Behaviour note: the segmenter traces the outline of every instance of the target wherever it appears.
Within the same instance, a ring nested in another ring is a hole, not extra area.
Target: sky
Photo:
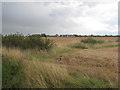
[[[82,2],[76,0],[76,2],[63,2],[65,1],[59,2],[3,2],[2,5],[2,33],[5,34],[15,33],[17,32],[25,34],[35,34],[44,33],[52,35],[57,34],[71,34],[88,35],[93,34],[98,35],[104,35],[108,34],[109,35],[113,35],[118,34],[118,3],[104,2],[86,2],[80,1]]]
[[[2,3],[0,3],[0,33],[2,33]]]

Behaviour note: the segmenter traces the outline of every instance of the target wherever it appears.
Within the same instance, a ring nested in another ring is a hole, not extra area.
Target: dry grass
[[[58,57],[57,57],[55,62],[61,64],[66,65],[70,68],[67,68],[71,71],[69,72],[75,71],[75,70],[84,74],[88,76],[93,77],[100,78],[102,80],[109,81],[117,83],[118,78],[117,74],[118,76],[118,48],[112,48],[108,49],[100,49],[96,51],[97,50],[82,50],[75,53],[70,54],[62,55]]]
[[[25,51],[18,49],[14,48],[10,49],[12,48],[7,48],[3,47],[2,49],[2,53],[4,57],[14,60],[22,60],[29,55],[28,54],[28,53],[25,52]]]
[[[113,88],[115,83],[117,86],[118,74],[118,67],[117,69],[118,63],[118,48],[116,47],[112,48],[94,49],[88,49],[84,50],[74,49],[76,50],[72,53],[63,54],[64,51],[57,52],[58,54],[50,54],[51,56],[47,55],[43,55],[45,56],[39,55],[41,53],[48,54],[44,52],[30,51],[31,50],[26,51],[18,49],[10,49],[3,47],[2,52],[3,52],[3,56],[17,61],[17,60],[21,61],[22,65],[22,69],[25,75],[25,83],[26,87],[38,88],[51,87],[64,87],[66,86],[62,83],[67,80],[66,79],[70,78],[72,74],[82,73],[85,77],[96,78],[108,83]],[[52,39],[56,43],[59,48],[70,48],[68,45],[80,42],[81,40],[87,38],[85,37],[68,37],[70,38],[62,37],[49,37],[49,39]],[[99,40],[103,40],[107,43],[101,44],[97,44],[100,45],[115,45],[118,43],[114,41],[118,40],[117,39],[117,37],[92,37]],[[42,57],[41,59],[48,59],[42,62],[41,61],[40,63],[39,58]],[[33,60],[29,60],[29,57],[33,58],[31,59]],[[48,56],[48,58],[46,58],[44,57],[47,56]],[[37,56],[36,53],[39,54]],[[56,53],[56,52],[55,50],[54,53]],[[49,57],[53,57],[51,58],[49,58]],[[36,55],[32,55],[33,54],[34,54]]]
[[[56,87],[60,88],[58,87],[62,87],[61,81],[64,81],[68,76],[67,69],[64,67],[60,65],[58,65],[51,63],[43,63],[42,61],[42,63],[38,61],[24,61],[23,63],[24,69],[23,67],[26,77],[26,82],[28,85],[28,87],[37,88],[35,87],[40,88],[44,87],[42,88],[52,87],[52,88]]]
[[[30,59],[26,58],[32,56],[30,55],[36,52],[37,54],[39,53],[43,54],[43,52],[39,52],[32,50],[34,51],[24,51],[19,49],[11,48],[13,49],[9,48],[9,49],[4,47],[2,50],[3,52],[3,56],[8,59],[12,60],[16,62],[16,60],[19,64],[19,60],[22,65],[22,68],[21,68],[24,73],[25,77],[24,82],[25,85],[27,85],[22,87],[39,88],[45,87],[43,88],[52,87],[63,87],[61,83],[63,81],[68,77],[67,69],[61,65],[57,65],[53,63],[47,62],[41,62],[40,63],[39,58],[34,58],[34,54],[32,60],[28,60]],[[37,59],[39,60],[36,60]]]
[[[68,48],[68,45],[76,43],[79,43],[81,40],[89,38],[89,37],[48,37],[48,39],[50,39],[54,41],[58,47],[63,48]],[[90,37],[92,38],[98,40],[104,40],[104,41],[108,43],[106,44],[110,44],[115,43],[115,41],[119,38],[117,37]]]

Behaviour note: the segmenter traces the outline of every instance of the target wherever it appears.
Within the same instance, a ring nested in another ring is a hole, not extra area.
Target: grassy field
[[[26,50],[18,48],[10,48],[3,46],[2,50],[3,54],[2,56],[3,68],[3,87],[6,88],[10,87],[11,88],[63,88],[116,88],[118,83],[118,46],[119,48],[118,41],[118,37],[90,37],[98,41],[100,40],[105,42],[101,43],[97,43],[93,44],[89,43],[83,43],[82,40],[85,40],[89,37],[48,37],[48,39],[52,40],[56,44],[53,48],[48,51],[39,50],[33,49],[26,49]]]

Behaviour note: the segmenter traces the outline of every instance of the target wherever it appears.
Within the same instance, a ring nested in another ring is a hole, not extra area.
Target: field
[[[118,37],[48,37],[46,38],[54,41],[55,45],[51,50],[47,51],[29,50],[31,49],[23,50],[19,48],[8,48],[3,46],[3,86],[4,88],[9,87],[16,87],[37,88],[67,88],[116,88],[118,84],[118,50],[119,44]],[[91,39],[98,40],[95,44],[86,43],[82,43],[82,40],[85,40],[89,38],[93,38]]]

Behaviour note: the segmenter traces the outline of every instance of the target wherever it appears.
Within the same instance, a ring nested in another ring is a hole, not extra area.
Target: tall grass
[[[64,82],[65,86],[67,86],[69,88],[87,88],[85,87],[90,88],[102,88],[111,87],[110,84],[106,83],[101,80],[100,80],[97,78],[91,78],[82,74],[78,73],[76,74],[78,75],[72,75]]]
[[[14,48],[14,49],[3,48],[3,87],[16,88],[22,88],[20,87],[29,88],[63,88],[67,87],[71,88],[76,87],[97,87],[112,87],[110,84],[100,80],[93,77],[91,78],[81,74],[77,74],[80,72],[75,72],[74,74],[75,69],[71,69],[66,65],[62,65],[51,62],[44,60],[44,62],[41,62],[39,59],[41,56],[38,57],[33,55],[33,56],[32,55],[32,51],[33,53],[36,52],[39,56],[40,52],[38,51],[39,52],[29,50],[29,53],[28,50],[23,50]],[[65,53],[69,53],[71,51],[57,50],[59,51],[55,51],[54,54],[48,54],[48,58],[45,59],[50,59],[50,56],[53,55],[52,57],[59,54]],[[33,58],[33,60],[29,60],[29,58],[27,58],[31,56],[36,58]],[[46,52],[49,53],[51,52]],[[39,60],[36,60],[37,59]]]
[[[2,65],[2,87],[5,88],[20,88],[24,86],[24,82],[23,84],[24,80],[23,82],[24,78],[24,74],[23,74],[21,62],[17,61],[14,61],[8,58],[4,57],[1,59],[3,60]]]
[[[16,35],[14,36],[11,35],[7,36],[3,36],[3,43],[4,41],[3,48],[3,55],[2,53],[3,61],[3,87],[6,88],[66,88],[86,88],[109,87],[113,87],[115,86],[110,84],[110,83],[103,81],[95,75],[96,74],[91,72],[94,71],[98,74],[97,75],[101,74],[102,78],[109,78],[106,76],[107,77],[102,76],[102,73],[100,74],[100,72],[98,73],[98,71],[93,69],[88,71],[88,67],[87,69],[85,69],[82,67],[75,67],[78,69],[73,68],[69,65],[61,65],[57,63],[53,62],[50,62],[50,60],[54,60],[56,56],[61,54],[70,53],[74,51],[70,49],[66,49],[52,48],[54,45],[54,44],[51,40],[45,39],[40,38],[42,37],[36,36],[27,36],[25,37],[20,35]],[[76,45],[75,47],[80,48],[85,48],[84,45],[86,43],[82,43],[83,46]],[[75,63],[77,66],[77,62],[74,61],[74,60],[70,63]],[[82,74],[78,72],[82,72],[84,74]],[[112,78],[112,74],[110,77],[111,78]],[[90,76],[91,74],[91,78]]]
[[[59,65],[57,65],[50,63],[41,63],[37,61],[33,61],[27,62],[27,61],[23,63],[24,67],[24,71],[26,76],[26,81],[25,81],[29,88],[30,87],[37,88],[35,87],[42,88],[42,87],[47,88],[61,87],[63,86],[61,82],[65,80],[68,76],[67,69]]]

